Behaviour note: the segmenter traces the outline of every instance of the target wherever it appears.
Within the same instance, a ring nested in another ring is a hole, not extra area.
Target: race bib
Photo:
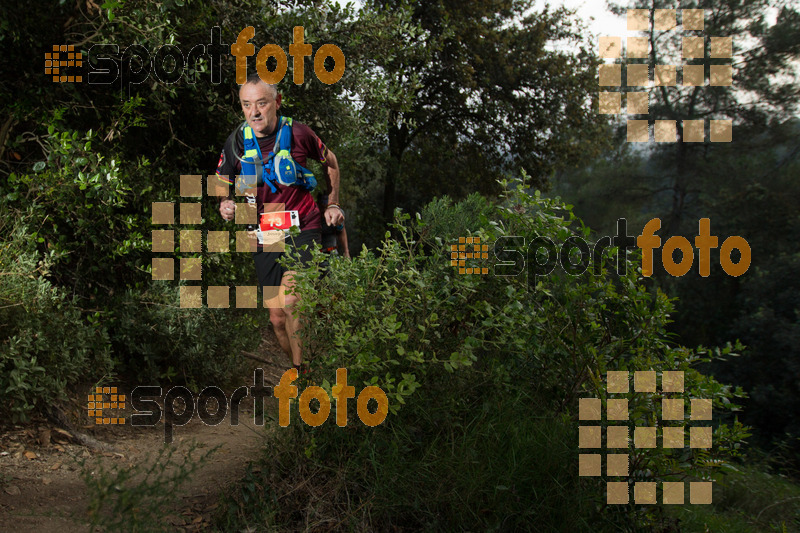
[[[261,216],[257,233],[258,243],[262,245],[267,244],[272,244],[279,240],[283,240],[289,233],[291,226],[300,227],[298,210],[283,211],[264,213]]]

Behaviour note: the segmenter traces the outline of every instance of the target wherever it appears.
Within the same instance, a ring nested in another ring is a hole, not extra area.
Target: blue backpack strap
[[[286,186],[295,185],[311,191],[315,188],[317,183],[316,179],[311,171],[295,162],[291,156],[292,128],[292,119],[288,117],[281,117],[274,147],[264,160],[259,145],[252,129],[248,124],[243,127],[243,140],[245,152],[241,159],[242,169],[242,175],[256,177],[256,184],[266,183],[270,188],[272,193],[277,193],[276,182]]]
[[[274,150],[276,153],[283,150],[291,151],[292,131],[293,120],[289,117],[281,117],[280,128],[277,136]]]
[[[264,161],[256,138],[252,129],[249,125],[245,125],[243,131],[244,155],[241,162],[242,168],[242,175],[251,176],[256,176],[255,184],[265,183],[269,185],[272,193],[276,193],[277,189],[273,183],[269,163],[274,154],[270,153],[270,159]]]
[[[291,166],[287,168],[284,172],[288,172],[289,168],[294,167],[293,172],[295,175],[295,184],[308,190],[311,191],[315,188],[317,183],[313,173],[308,169],[295,162],[291,156],[292,134],[293,119],[289,117],[281,117],[280,128],[276,140],[274,151],[276,156],[280,155],[279,160],[283,166],[288,158],[291,162]],[[279,172],[283,169],[278,168],[275,172]]]

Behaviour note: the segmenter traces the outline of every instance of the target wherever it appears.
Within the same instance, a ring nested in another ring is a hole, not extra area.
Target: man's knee
[[[276,330],[280,330],[285,329],[286,319],[285,314],[283,310],[277,309],[270,309],[270,320]]]
[[[285,294],[284,306],[287,311],[293,310],[295,306],[300,300],[298,296],[293,294]]]
[[[292,310],[299,300],[299,296],[294,291],[294,281],[293,277],[295,273],[294,271],[286,271],[283,275],[281,283],[284,294],[284,308],[288,311]]]

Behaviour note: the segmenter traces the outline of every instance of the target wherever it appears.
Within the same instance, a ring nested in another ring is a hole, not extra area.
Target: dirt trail
[[[114,447],[116,452],[92,451],[69,440],[67,436],[43,420],[22,426],[4,427],[0,433],[0,532],[47,532],[70,533],[87,531],[87,489],[80,476],[79,458],[87,458],[87,465],[100,460],[108,468],[114,465],[125,467],[156,457],[164,442],[164,420],[154,427],[106,426],[95,428],[89,425],[85,406],[81,417],[75,427]],[[222,491],[231,483],[241,478],[249,462],[257,459],[262,445],[264,432],[273,430],[269,417],[261,427],[254,425],[251,399],[242,400],[238,427],[229,424],[230,412],[223,422],[216,426],[206,426],[196,415],[187,425],[174,427],[175,458],[184,456],[192,440],[198,444],[197,456],[216,446],[221,446],[181,489],[177,506],[169,519],[176,531],[195,531],[208,528]],[[265,355],[275,364],[253,364],[249,376],[243,376],[239,385],[253,385],[253,368],[260,367],[265,371],[264,383],[273,386],[289,364],[284,356]],[[273,397],[266,400],[266,410],[274,412]],[[259,354],[275,353],[279,350],[260,350]],[[80,414],[76,396],[74,415]],[[129,407],[126,414],[134,412]]]

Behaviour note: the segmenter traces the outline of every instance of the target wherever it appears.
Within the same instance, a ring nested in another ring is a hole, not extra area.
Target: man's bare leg
[[[293,365],[298,366],[302,363],[302,348],[298,332],[300,328],[300,321],[298,316],[294,312],[295,307],[299,299],[295,294],[288,294],[289,290],[294,286],[292,277],[294,272],[290,271],[284,273],[281,283],[281,294],[284,294],[284,308],[270,308],[270,317],[277,337],[283,351],[292,359]]]
[[[292,355],[289,339],[285,327],[285,314],[283,309],[270,308],[270,320],[273,325],[273,328],[281,348],[291,359]]]

